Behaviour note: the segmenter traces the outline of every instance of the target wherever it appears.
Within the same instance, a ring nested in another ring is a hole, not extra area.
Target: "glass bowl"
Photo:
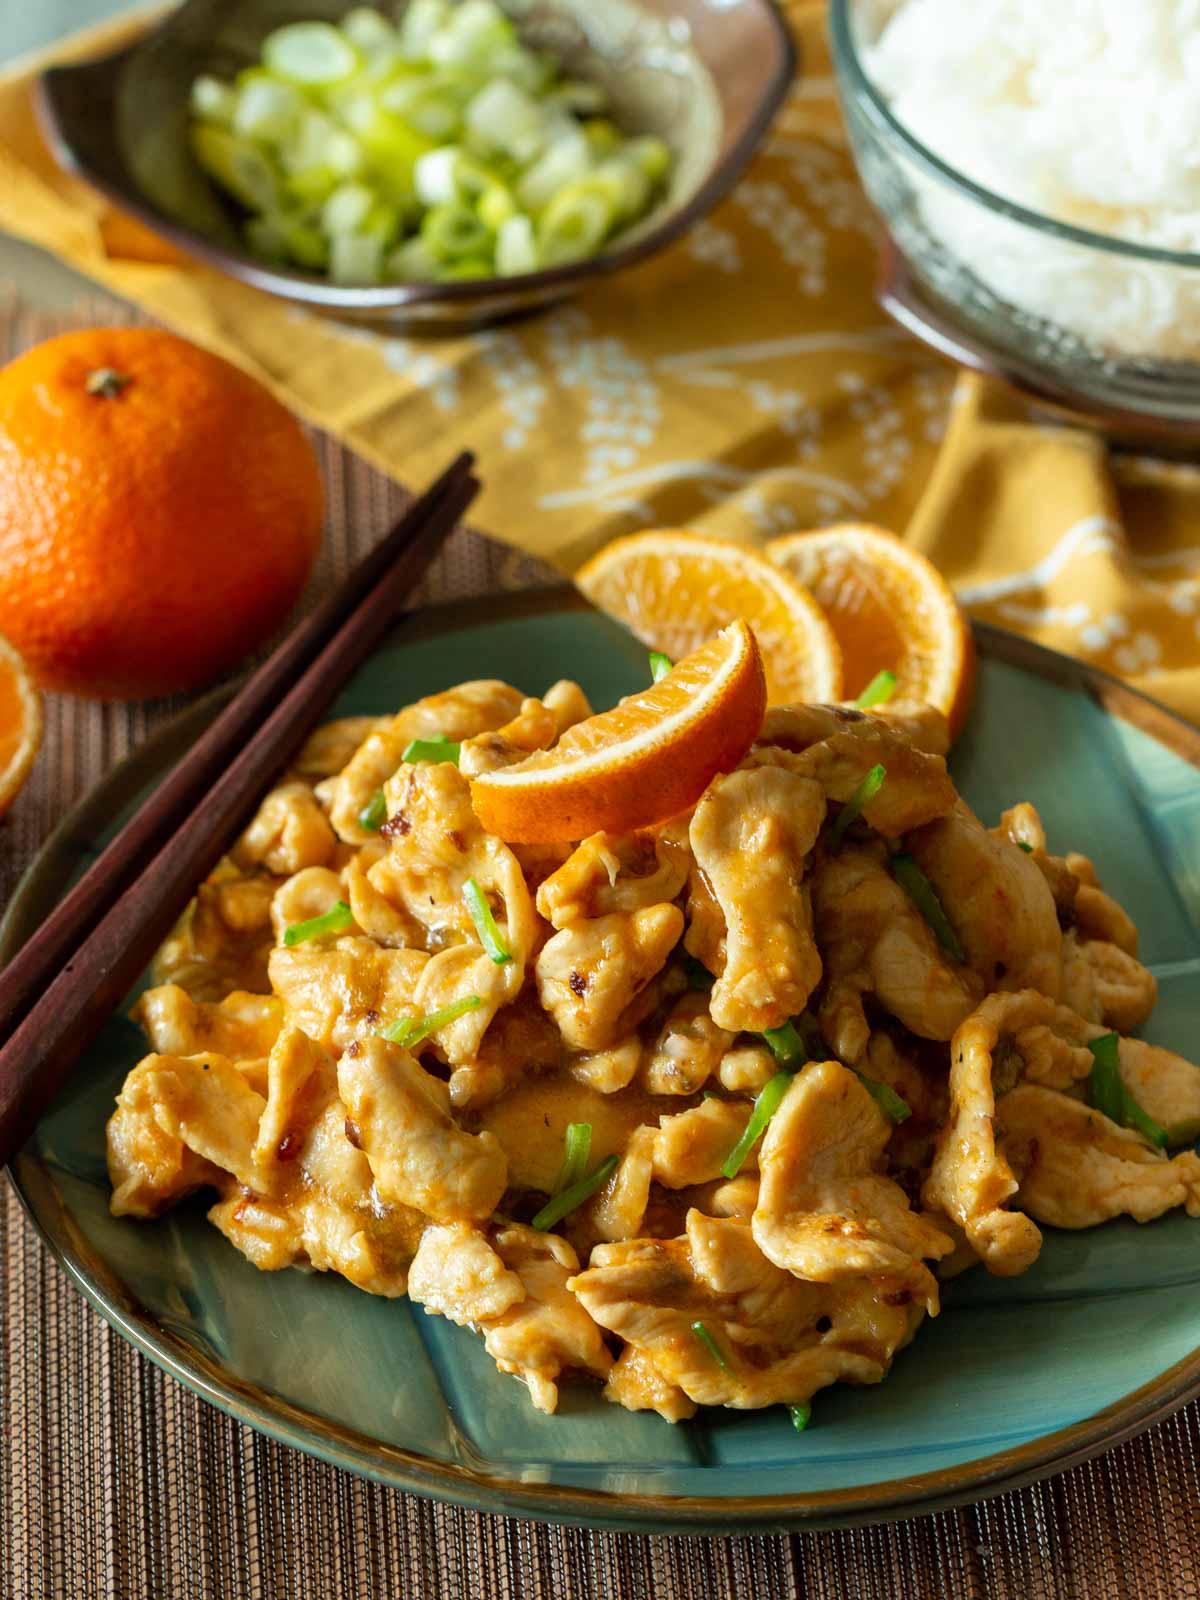
[[[301,18],[337,19],[350,9],[351,0],[189,0],[135,43],[99,60],[51,68],[37,82],[36,103],[49,144],[60,163],[180,248],[206,264],[275,295],[353,321],[412,331],[455,331],[539,308],[562,299],[582,284],[642,260],[678,238],[718,203],[745,168],[791,84],[797,62],[791,34],[770,0],[503,0],[523,39],[537,49],[554,50],[571,74],[596,80],[607,90],[617,119],[631,131],[661,135],[676,158],[668,192],[652,211],[590,259],[523,275],[443,283],[335,284],[324,276],[268,265],[248,254],[241,238],[241,210],[202,173],[187,144],[189,87],[200,72],[226,77],[257,60],[263,36],[284,22]]]
[[[1172,333],[1146,336],[1145,325],[1155,310],[1178,308],[1170,327],[1187,330],[1200,353],[1200,255],[1151,247],[1053,220],[982,188],[923,145],[898,121],[865,69],[862,54],[890,9],[879,0],[829,0],[832,49],[844,117],[863,185],[888,227],[879,293],[884,309],[924,342],[971,369],[1001,379],[1051,407],[1103,428],[1118,440],[1185,449],[1200,442],[1200,362],[1171,355]],[[1094,329],[1100,308],[1107,324],[1102,337]]]

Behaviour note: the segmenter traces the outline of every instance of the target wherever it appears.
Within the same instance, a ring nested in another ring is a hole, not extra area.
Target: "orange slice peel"
[[[24,783],[32,766],[41,742],[43,724],[41,696],[28,667],[14,647],[0,634],[0,817],[6,812]]]
[[[678,663],[668,675],[612,708],[568,729],[553,748],[472,780],[473,805],[485,829],[514,844],[578,840],[598,831],[625,832],[663,822],[693,806],[716,773],[734,768],[760,730],[766,703],[763,663],[752,631],[739,620]]]

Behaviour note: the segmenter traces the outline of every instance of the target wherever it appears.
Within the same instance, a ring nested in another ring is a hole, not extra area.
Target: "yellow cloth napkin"
[[[179,330],[256,372],[297,410],[403,481],[423,481],[463,444],[478,451],[487,487],[476,511],[478,527],[569,572],[609,537],[650,525],[691,525],[753,542],[818,523],[869,520],[905,533],[943,569],[973,613],[1094,661],[1200,719],[1200,469],[1124,457],[1115,464],[1091,435],[1046,424],[1018,400],[952,372],[892,326],[874,304],[875,227],[844,139],[824,36],[822,3],[794,3],[788,12],[804,49],[804,70],[762,151],[729,199],[688,237],[660,256],[535,319],[452,340],[426,341],[347,328],[276,301],[175,256],[54,167],[39,138],[30,107],[31,62],[0,79],[0,226],[37,243]],[[53,52],[56,60],[99,53],[144,23],[144,14],[76,37]]]

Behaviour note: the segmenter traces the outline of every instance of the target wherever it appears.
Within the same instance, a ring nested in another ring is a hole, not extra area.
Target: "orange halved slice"
[[[25,781],[39,748],[42,734],[42,714],[41,697],[32,676],[19,653],[4,637],[0,635],[0,817],[8,809]]]
[[[761,726],[766,700],[762,661],[752,631],[739,620],[682,661],[661,681],[567,730],[554,747],[514,765],[480,775],[471,782],[472,802],[484,828],[510,842],[531,843],[577,840],[598,831],[625,832],[663,822],[692,806],[716,773],[732,769],[749,748]]]
[[[661,529],[623,537],[611,542],[579,570],[574,582],[594,605],[621,621],[649,646],[679,660],[736,618],[746,621],[753,630],[763,658],[769,703],[837,700],[842,693],[840,652],[834,634],[815,600],[801,585],[760,554],[734,542],[681,530]]]
[[[882,669],[896,675],[895,699],[922,700],[945,713],[955,736],[965,720],[974,686],[974,647],[970,627],[947,583],[927,558],[887,531],[865,525],[847,524],[781,537],[767,545],[768,555],[809,588],[829,619],[842,651],[845,696],[855,698]]]

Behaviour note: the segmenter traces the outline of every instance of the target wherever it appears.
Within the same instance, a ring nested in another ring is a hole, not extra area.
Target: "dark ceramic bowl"
[[[510,9],[524,41],[558,54],[571,74],[595,79],[608,91],[618,120],[630,130],[664,137],[676,156],[669,192],[651,213],[592,259],[526,275],[445,283],[341,286],[322,276],[269,266],[247,254],[241,238],[239,209],[215,189],[192,158],[187,139],[189,86],[200,72],[226,77],[257,59],[262,37],[285,21],[307,18],[338,19],[350,6],[337,0],[191,0],[132,46],[93,62],[49,69],[38,82],[38,108],[48,140],[59,162],[184,251],[233,277],[284,298],[355,321],[431,332],[484,323],[548,305],[592,279],[640,261],[679,237],[725,195],[747,164],[787,91],[797,65],[794,42],[771,0],[531,0]]]

